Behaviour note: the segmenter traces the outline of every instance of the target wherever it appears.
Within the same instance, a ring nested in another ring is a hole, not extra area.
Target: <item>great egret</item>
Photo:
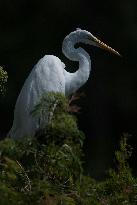
[[[99,47],[120,56],[120,54],[116,51],[99,40],[89,32],[85,30],[78,29],[66,36],[63,42],[62,49],[65,56],[69,59],[73,61],[79,61],[79,68],[76,72],[72,73],[67,72],[64,68],[65,68],[65,64],[57,57],[52,55],[46,55],[41,59],[38,62],[34,67],[25,82],[19,95],[15,106],[14,117],[13,125],[9,133],[12,138],[17,138],[25,136],[34,136],[35,132],[39,127],[38,119],[36,119],[30,114],[34,107],[37,103],[41,95],[46,92],[51,92],[51,91],[63,93],[67,96],[72,94],[76,91],[88,80],[91,69],[91,62],[90,57],[86,51],[82,47],[75,48],[74,46],[79,42]]]

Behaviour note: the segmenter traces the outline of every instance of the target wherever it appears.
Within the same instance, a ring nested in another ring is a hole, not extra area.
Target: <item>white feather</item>
[[[61,62],[61,61],[58,57],[51,55],[47,55],[42,58],[38,62],[34,67],[25,82],[19,95],[15,106],[14,117],[13,125],[8,135],[13,138],[17,138],[27,136],[34,136],[36,131],[39,127],[39,119],[35,117],[30,114],[33,109],[38,102],[43,93],[49,92],[53,91],[62,93],[66,95],[70,95],[80,88],[88,79],[91,67],[90,58],[88,54],[81,48],[74,49],[74,45],[78,42],[84,42],[84,40],[86,44],[87,38],[85,38],[91,34],[86,31],[79,29],[69,34],[64,40],[62,49],[65,55],[71,60],[75,61],[79,61],[79,69],[74,73],[70,73],[65,70],[65,64]]]

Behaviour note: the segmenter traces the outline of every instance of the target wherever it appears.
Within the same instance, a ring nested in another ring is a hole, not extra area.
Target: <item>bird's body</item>
[[[39,121],[38,119],[31,115],[31,112],[34,108],[42,94],[44,93],[53,91],[62,93],[67,96],[74,93],[76,91],[87,81],[90,73],[91,67],[91,63],[90,58],[88,54],[84,49],[80,48],[75,49],[74,44],[81,42],[86,43],[98,46],[99,43],[106,48],[112,52],[118,53],[98,40],[93,35],[88,32],[84,30],[79,29],[71,33],[64,39],[62,48],[65,55],[67,57],[71,60],[75,61],[79,61],[79,68],[75,73],[70,73],[65,70],[65,64],[61,62],[61,61],[58,57],[51,55],[47,55],[42,58],[38,62],[34,67],[25,82],[19,95],[15,106],[14,117],[13,125],[9,133],[12,138],[18,138],[26,136],[34,136],[36,130],[40,128]]]
[[[62,63],[60,59],[55,56],[50,55],[46,55],[41,59],[38,62],[34,67],[25,82],[23,87],[22,88],[17,100],[14,113],[14,120],[12,128],[9,134],[15,138],[30,135],[34,135],[36,130],[38,129],[39,124],[38,119],[35,118],[30,114],[36,104],[37,104],[39,99],[43,93],[50,92],[50,91],[59,92],[65,94],[65,80],[63,70],[64,72],[64,64]]]

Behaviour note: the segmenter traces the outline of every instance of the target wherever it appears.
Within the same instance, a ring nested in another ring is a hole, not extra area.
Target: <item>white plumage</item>
[[[67,96],[74,93],[77,90],[87,81],[90,73],[91,67],[90,57],[85,50],[80,47],[76,49],[74,46],[75,44],[80,42],[104,48],[103,47],[111,52],[119,54],[111,48],[107,46],[101,42],[89,32],[81,29],[77,29],[77,30],[71,33],[64,39],[62,49],[65,56],[71,60],[75,61],[79,61],[79,69],[74,73],[70,73],[65,70],[65,64],[61,62],[61,61],[58,57],[51,55],[47,55],[42,58],[38,62],[34,67],[26,80],[18,97],[15,107],[14,114],[14,118],[13,125],[9,133],[12,138],[18,138],[26,136],[34,136],[35,132],[39,127],[39,120],[30,114],[34,107],[38,102],[42,94],[51,91],[63,93]]]

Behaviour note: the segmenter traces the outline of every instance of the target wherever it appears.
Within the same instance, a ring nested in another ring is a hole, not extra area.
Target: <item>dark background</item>
[[[88,173],[98,178],[105,176],[105,171],[113,164],[114,150],[118,147],[118,143],[123,132],[127,132],[132,135],[129,140],[134,149],[133,155],[130,163],[136,175],[137,169],[136,165],[137,121],[137,65],[136,61],[137,55],[137,0],[118,0],[112,1],[108,0],[104,1],[82,0],[37,0],[0,0],[0,65],[4,67],[8,72],[9,77],[8,82],[7,95],[0,101],[0,124],[1,136],[2,138],[12,125],[13,116],[13,112],[16,100],[20,90],[26,78],[31,70],[38,60],[46,54],[52,54],[58,56],[66,65],[68,71],[75,71],[78,64],[71,62],[64,57],[61,51],[62,41],[65,36],[70,32],[74,30],[78,27],[89,31],[108,44],[120,52],[123,56],[123,59],[99,49],[88,46],[82,46],[88,51],[91,56],[92,62],[92,71],[89,80],[81,90],[85,92],[86,97],[81,100],[82,112],[79,116],[79,124],[81,129],[86,133],[85,150],[85,156],[86,162],[85,166]]]

